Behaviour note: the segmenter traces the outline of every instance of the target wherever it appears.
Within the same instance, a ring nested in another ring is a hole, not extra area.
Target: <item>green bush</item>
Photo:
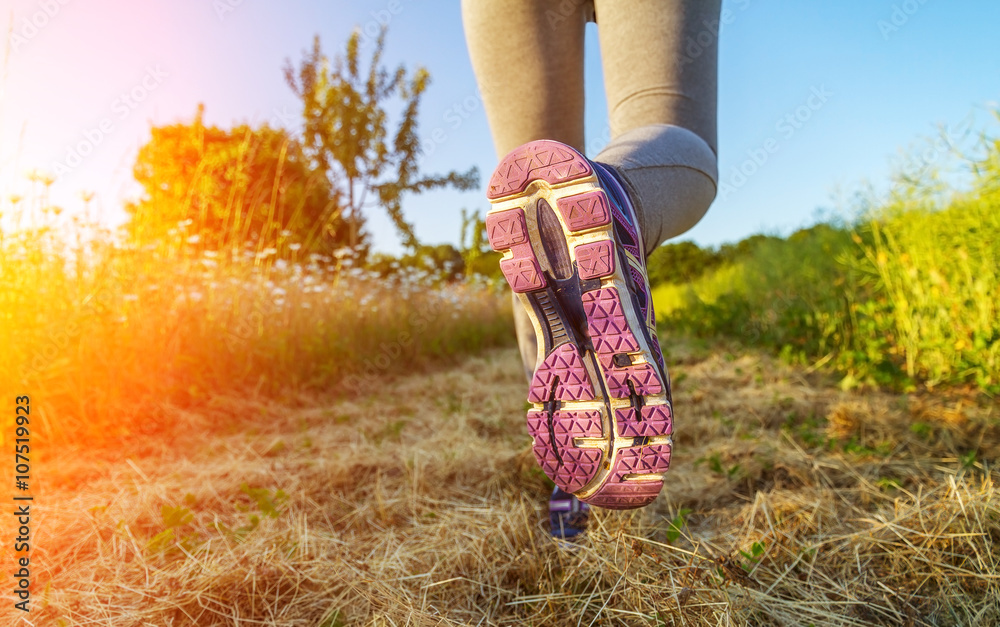
[[[851,226],[819,224],[783,239],[763,237],[745,245],[732,263],[721,263],[683,285],[659,285],[652,294],[662,325],[706,336],[722,334],[774,349],[793,361],[826,364],[843,374],[843,385],[869,384],[908,388],[918,383],[930,387],[942,384],[971,384],[990,393],[1000,392],[1000,293],[997,268],[1000,261],[1000,143],[992,140],[984,157],[968,164],[973,183],[967,191],[952,190],[933,177],[898,176],[886,201],[873,205]]]

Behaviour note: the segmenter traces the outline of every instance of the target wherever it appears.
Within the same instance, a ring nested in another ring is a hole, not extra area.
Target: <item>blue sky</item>
[[[388,63],[428,67],[433,79],[422,105],[420,133],[430,153],[423,162],[428,173],[478,166],[484,188],[496,160],[465,46],[458,0],[391,0],[310,2],[249,0],[179,0],[143,3],[122,0],[13,0],[12,11],[0,17],[5,33],[12,17],[10,52],[0,83],[0,210],[9,214],[8,196],[31,191],[23,173],[33,168],[50,171],[82,142],[92,146],[52,187],[52,200],[72,213],[83,208],[78,193],[84,189],[98,193],[94,206],[109,225],[123,221],[122,201],[137,194],[130,171],[137,149],[148,139],[150,126],[191,120],[199,102],[205,102],[207,122],[224,126],[247,122],[296,127],[298,104],[281,75],[286,58],[297,63],[317,32],[328,55],[339,53],[352,28],[389,20]],[[772,0],[725,0],[731,18],[720,34],[719,113],[721,182],[729,184],[700,223],[680,237],[710,246],[761,231],[785,233],[814,221],[817,209],[835,207],[835,196],[858,189],[864,181],[885,182],[895,157],[945,124],[956,136],[962,129],[987,127],[1000,95],[1000,47],[995,44],[1000,2],[963,0],[848,0],[821,3]],[[424,242],[458,242],[461,208],[487,210],[484,194],[446,191],[408,198],[403,209]],[[607,119],[595,25],[588,26],[586,65],[588,153],[600,149]],[[374,210],[369,222],[377,249],[399,251],[398,241],[386,218]],[[430,138],[438,128],[445,138],[439,144]]]

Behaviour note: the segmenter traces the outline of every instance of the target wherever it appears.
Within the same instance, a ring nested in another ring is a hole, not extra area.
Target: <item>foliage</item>
[[[1000,391],[1000,219],[1000,196],[994,183],[1000,173],[994,154],[986,158],[990,163],[978,174],[974,191],[957,195],[942,207],[929,210],[908,210],[905,199],[895,199],[882,209],[880,216],[864,226],[872,243],[863,246],[864,254],[856,269],[873,282],[876,300],[858,304],[858,321],[867,326],[864,330],[890,337],[894,361],[908,378],[926,381],[929,385],[966,381],[985,389]]]
[[[463,209],[460,243],[461,247],[461,253],[465,267],[465,273],[470,276],[483,276],[500,280],[502,274],[499,268],[499,261],[502,255],[491,248],[488,241],[485,224],[478,211],[472,212]]]
[[[240,125],[228,130],[203,125],[204,106],[200,106],[191,124],[182,123],[151,128],[151,138],[140,150],[133,169],[135,179],[143,188],[142,198],[125,206],[132,219],[125,226],[131,239],[141,244],[162,238],[181,221],[188,220],[206,248],[214,250],[256,242],[273,242],[284,234],[306,243],[308,251],[347,245],[348,227],[343,224],[335,195],[328,180],[311,166],[301,144],[281,129]],[[326,241],[320,240],[317,226],[321,224],[337,224],[326,229]]]
[[[376,273],[383,278],[391,278],[416,272],[431,280],[441,282],[454,281],[465,272],[465,264],[461,253],[452,244],[440,244],[438,245],[418,245],[415,251],[397,257],[383,253],[377,253],[371,256],[368,261],[368,269]]]
[[[49,225],[0,236],[0,348],[6,357],[0,365],[0,392],[12,398],[27,391],[39,391],[32,408],[53,419],[38,421],[38,436],[65,442],[112,439],[157,429],[169,407],[200,407],[216,396],[230,394],[275,397],[307,391],[355,391],[374,377],[408,370],[511,341],[510,300],[492,287],[479,284],[442,284],[437,276],[417,270],[401,272],[387,280],[355,265],[351,258],[304,252],[291,243],[258,251],[253,246],[217,251],[202,247],[209,235],[182,221],[164,238],[145,246],[117,241],[113,232],[48,213]],[[444,255],[460,262],[456,249]]]
[[[719,266],[682,286],[660,285],[654,292],[654,301],[664,326],[686,328],[702,336],[724,334],[773,348],[790,360],[831,366],[844,376],[843,385],[872,384],[906,388],[967,383],[991,393],[1000,392],[1000,189],[1000,143],[995,140],[986,143],[983,155],[966,163],[972,182],[968,191],[951,189],[929,173],[900,172],[894,179],[892,190],[882,201],[869,201],[865,213],[850,227],[822,224],[796,232],[785,240],[759,240],[743,258],[732,264]]]
[[[503,279],[498,264],[501,255],[490,248],[485,232],[485,225],[478,212],[470,213],[463,208],[460,249],[450,244],[428,245],[419,245],[413,250],[398,257],[384,253],[375,253],[367,259],[367,268],[385,279],[414,271],[442,282],[454,281],[464,276],[469,281],[476,282],[485,281],[499,283]]]
[[[699,247],[695,242],[685,241],[664,244],[657,248],[647,259],[647,269],[651,285],[674,284],[680,285],[694,281],[710,271],[727,264],[733,264],[751,255],[757,246],[765,242],[777,241],[781,238],[762,234],[755,234],[734,244],[724,244],[717,249]]]
[[[450,186],[464,190],[478,187],[478,173],[475,167],[464,173],[453,171],[443,175],[423,175],[419,170],[421,149],[417,129],[417,118],[420,99],[429,84],[430,76],[426,69],[420,67],[409,76],[402,65],[391,71],[381,65],[386,32],[384,27],[378,36],[367,70],[361,67],[361,34],[356,30],[348,40],[345,57],[338,56],[332,63],[321,51],[318,35],[296,71],[289,61],[285,68],[285,80],[303,102],[304,148],[307,155],[333,185],[340,210],[349,218],[343,222],[348,227],[347,240],[352,248],[365,245],[364,210],[372,202],[385,210],[397,228],[405,246],[414,251],[419,246],[411,224],[403,216],[401,205],[403,194]],[[390,138],[388,106],[398,100],[402,111],[401,118]]]
[[[653,251],[647,259],[647,267],[650,283],[654,286],[664,283],[682,283],[691,281],[697,278],[707,271],[718,266],[721,260],[709,249],[704,249],[689,240],[662,245]]]

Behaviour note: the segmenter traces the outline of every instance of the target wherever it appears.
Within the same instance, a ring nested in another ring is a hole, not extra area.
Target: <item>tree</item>
[[[345,57],[338,56],[333,63],[322,53],[318,36],[296,72],[290,62],[286,63],[285,78],[291,88],[302,100],[304,125],[303,142],[305,152],[317,169],[326,174],[349,226],[348,243],[353,246],[364,245],[364,210],[373,203],[387,211],[408,250],[415,251],[420,247],[411,224],[403,216],[401,202],[403,194],[450,186],[464,191],[478,187],[478,171],[473,168],[464,173],[452,171],[444,175],[424,175],[419,172],[420,141],[417,132],[417,118],[420,99],[429,84],[430,76],[426,69],[419,68],[409,76],[402,65],[391,72],[381,65],[386,31],[383,27],[366,70],[360,64],[360,34],[356,30],[348,40]],[[401,117],[391,138],[386,104],[395,99],[403,101]]]
[[[647,258],[647,269],[651,285],[656,285],[662,283],[674,283],[681,284],[695,279],[709,269],[719,265],[721,259],[710,249],[703,249],[693,242],[686,241],[661,245]]]
[[[341,219],[336,196],[325,176],[313,168],[300,143],[280,129],[242,125],[226,130],[203,124],[204,107],[200,105],[192,123],[153,127],[150,139],[139,152],[132,172],[145,191],[139,200],[125,205],[132,218],[126,227],[133,239],[146,241],[157,238],[180,221],[190,219],[193,223],[189,230],[204,238],[203,245],[210,248],[252,241],[272,241],[284,230],[311,249],[346,246],[352,229]],[[328,225],[322,234],[319,228],[321,224]]]

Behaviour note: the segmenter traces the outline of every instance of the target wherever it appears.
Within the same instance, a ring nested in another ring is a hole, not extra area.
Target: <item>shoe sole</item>
[[[588,504],[617,510],[646,506],[659,495],[671,455],[672,416],[667,375],[657,364],[646,328],[625,276],[631,269],[617,243],[611,205],[589,161],[571,147],[543,139],[519,147],[503,160],[492,176],[487,196],[492,206],[485,221],[491,248],[503,254],[499,267],[530,318],[538,339],[539,355],[528,397],[527,427],[534,441],[533,452],[543,470],[558,486]]]

